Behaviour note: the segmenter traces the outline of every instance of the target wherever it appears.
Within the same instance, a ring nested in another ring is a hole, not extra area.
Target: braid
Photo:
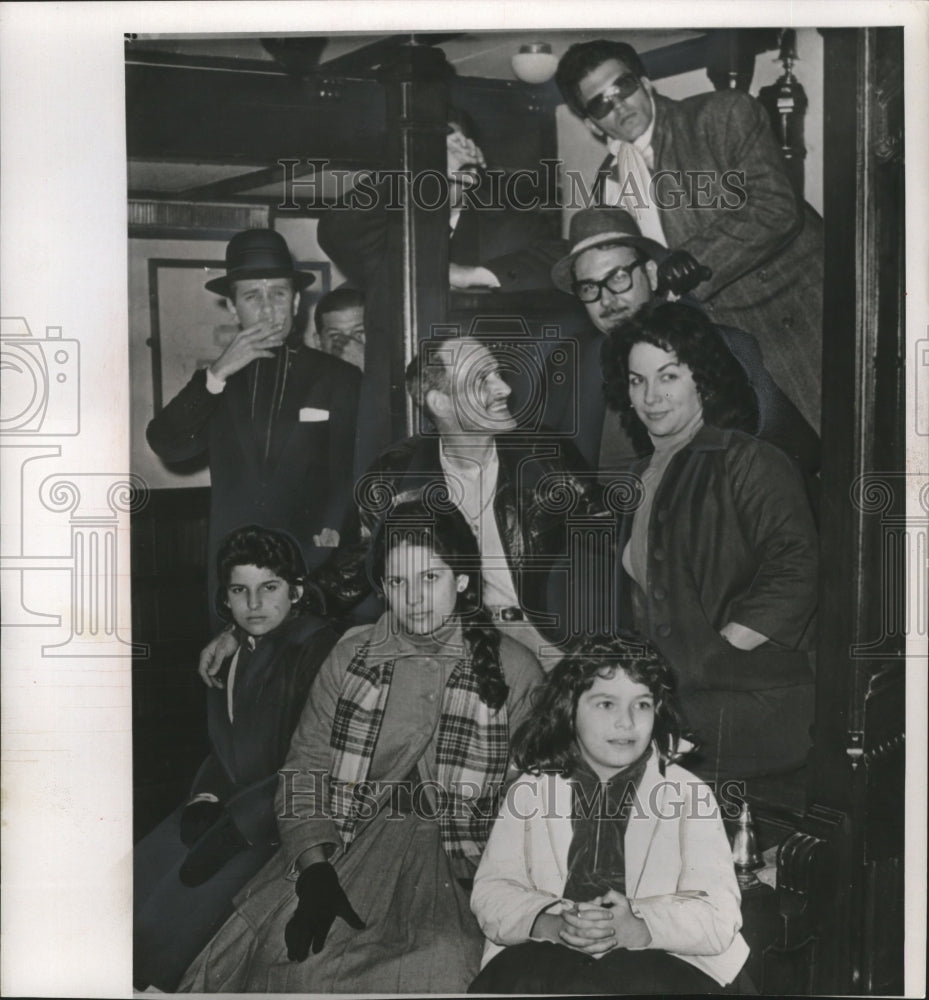
[[[477,680],[479,697],[490,709],[497,710],[505,703],[509,689],[504,679],[499,659],[500,633],[493,625],[489,613],[482,605],[469,614],[463,624],[462,634],[469,651],[471,667]]]

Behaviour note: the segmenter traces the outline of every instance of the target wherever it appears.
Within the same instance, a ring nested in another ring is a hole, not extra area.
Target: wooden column
[[[384,262],[386,314],[382,321],[391,347],[388,365],[390,384],[390,422],[394,440],[417,430],[412,425],[412,413],[402,377],[406,366],[416,352],[418,341],[428,338],[432,325],[445,323],[448,291],[448,237],[449,221],[446,184],[447,82],[451,72],[441,49],[412,44],[401,48],[379,74],[385,89],[388,161],[402,172],[401,190],[405,190],[404,209],[390,213],[388,259]],[[441,200],[445,204],[429,209]]]
[[[903,426],[903,234],[902,29],[824,29],[825,57],[825,270],[823,371],[821,565],[816,708],[806,813],[798,831],[783,845],[778,860],[778,890],[784,925],[785,958],[795,948],[812,964],[810,988],[815,992],[895,992],[902,988],[903,716],[904,614],[902,561],[893,557],[887,534],[905,518],[906,484]]]

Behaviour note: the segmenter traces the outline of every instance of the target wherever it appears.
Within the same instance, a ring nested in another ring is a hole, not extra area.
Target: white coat
[[[722,985],[732,982],[746,960],[749,950],[741,935],[740,893],[734,872],[731,851],[712,791],[705,783],[678,765],[668,764],[664,778],[659,772],[656,751],[649,760],[633,805],[624,838],[626,894],[634,914],[645,921],[652,936],[648,948],[661,949],[697,967]],[[482,966],[504,947],[529,941],[532,925],[541,910],[559,913],[568,904],[561,898],[567,879],[567,857],[572,838],[572,794],[570,782],[558,775],[533,776],[525,774],[509,790],[475,876],[471,906],[487,939]]]

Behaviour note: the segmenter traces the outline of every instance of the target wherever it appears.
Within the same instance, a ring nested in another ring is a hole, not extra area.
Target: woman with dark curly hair
[[[808,750],[813,704],[813,625],[817,599],[818,540],[804,485],[794,463],[775,446],[753,438],[752,390],[703,312],[675,302],[646,309],[613,335],[604,350],[605,393],[644,457],[633,469],[641,478],[643,498],[636,511],[622,519],[616,573],[617,620],[653,640],[677,672],[689,722],[701,743],[704,757],[696,769],[704,778],[745,777],[800,767]]]
[[[555,668],[537,694],[534,713],[515,736],[516,762],[527,772],[509,790],[475,878],[472,907],[487,938],[483,968],[470,992],[520,994],[717,993],[736,979],[749,950],[740,936],[740,899],[729,846],[712,790],[674,762],[685,749],[671,668],[652,645],[633,636],[585,639]]]
[[[373,536],[369,564],[372,580],[383,593],[388,610],[375,624],[347,631],[319,673],[296,731],[282,773],[293,777],[277,798],[282,852],[247,888],[238,910],[189,970],[183,987],[197,992],[388,993],[462,993],[478,970],[483,939],[467,904],[470,885],[509,773],[511,729],[527,717],[530,692],[543,678],[538,663],[526,647],[497,631],[480,600],[480,557],[473,532],[457,509],[401,498]]]

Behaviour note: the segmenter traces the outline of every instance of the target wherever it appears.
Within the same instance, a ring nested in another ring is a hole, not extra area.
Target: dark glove
[[[249,846],[248,843],[238,830],[231,816],[224,809],[220,818],[191,848],[179,871],[179,877],[182,883],[190,887],[201,885],[214,875],[234,856]]]
[[[223,812],[223,807],[219,802],[200,800],[188,804],[183,810],[180,819],[180,839],[184,845],[190,847],[219,820]]]
[[[302,962],[307,958],[311,944],[314,955],[321,951],[334,919],[339,916],[356,930],[364,929],[365,923],[357,916],[340,885],[334,868],[327,862],[318,862],[307,867],[300,875],[296,884],[296,892],[299,902],[295,913],[285,928],[285,941],[290,961]]]
[[[672,293],[680,297],[690,291],[702,282],[712,278],[712,270],[701,264],[689,252],[676,250],[669,253],[657,266],[657,295]]]

